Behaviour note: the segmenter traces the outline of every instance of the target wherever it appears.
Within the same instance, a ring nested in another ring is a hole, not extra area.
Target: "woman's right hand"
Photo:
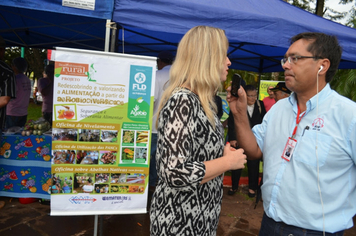
[[[230,169],[232,170],[241,169],[245,168],[245,163],[247,162],[246,158],[247,158],[245,154],[244,155],[244,151],[242,148],[236,149],[231,146],[230,147],[230,143],[228,143],[225,145],[223,157],[231,167]]]

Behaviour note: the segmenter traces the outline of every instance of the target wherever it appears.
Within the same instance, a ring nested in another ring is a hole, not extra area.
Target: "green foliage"
[[[314,12],[314,8],[313,10],[310,6],[310,1],[308,0],[290,0],[292,1],[287,1],[289,4],[290,2],[290,4],[305,10],[309,12]]]
[[[27,120],[31,120],[29,119],[35,120],[40,119],[38,118],[42,117],[42,105],[40,104],[35,104],[31,101],[29,104],[28,111]]]
[[[312,8],[311,5],[316,7],[317,2],[323,1],[322,6],[325,6],[325,0],[283,0],[290,4],[307,11],[314,14],[316,9]],[[336,10],[329,7],[324,7],[323,11],[322,12],[322,17],[333,21],[340,20],[345,18],[348,12],[342,12],[336,11]],[[339,0],[339,5],[343,5],[354,2],[356,0]]]
[[[351,100],[356,101],[356,70],[354,69],[345,69],[343,70],[338,70],[338,71],[331,82],[330,83],[331,88],[332,88],[340,94],[351,99]]]
[[[352,28],[356,28],[356,7],[353,7],[350,12],[350,18],[346,24],[348,26]]]
[[[47,54],[46,49],[34,48],[26,48],[25,50],[24,57],[28,63],[28,69],[26,74],[29,78],[32,73],[33,73],[33,78],[37,79],[42,77],[42,72],[44,71],[45,63],[45,62],[47,58]],[[6,49],[5,58],[5,62],[10,65],[13,59],[21,56],[21,48],[19,47],[12,47]]]

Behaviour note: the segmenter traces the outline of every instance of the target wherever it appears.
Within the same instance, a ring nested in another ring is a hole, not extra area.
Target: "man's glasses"
[[[282,67],[288,60],[289,64],[296,64],[299,59],[309,58],[318,59],[322,59],[322,57],[314,56],[301,56],[295,55],[297,56],[292,56],[286,57],[281,59],[281,63]]]

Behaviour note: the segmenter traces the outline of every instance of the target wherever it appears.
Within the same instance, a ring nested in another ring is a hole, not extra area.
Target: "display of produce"
[[[25,125],[24,128],[24,130],[20,133],[24,136],[28,136],[32,134],[35,135],[41,135],[45,132],[49,130],[51,127],[48,121],[44,120],[43,118],[39,118],[39,119],[35,121],[33,120],[28,120]]]

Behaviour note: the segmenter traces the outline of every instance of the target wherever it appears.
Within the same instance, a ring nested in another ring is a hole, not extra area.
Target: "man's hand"
[[[240,86],[238,93],[239,97],[237,98],[231,95],[231,86],[227,88],[227,100],[229,103],[230,108],[231,112],[235,115],[240,114],[238,113],[242,114],[246,113],[247,109],[247,101],[246,94],[243,88]]]
[[[5,106],[9,103],[10,99],[11,99],[10,96],[1,96],[0,99],[0,108],[4,107]]]
[[[230,143],[231,147],[237,148],[238,145],[237,140],[231,140]]]

